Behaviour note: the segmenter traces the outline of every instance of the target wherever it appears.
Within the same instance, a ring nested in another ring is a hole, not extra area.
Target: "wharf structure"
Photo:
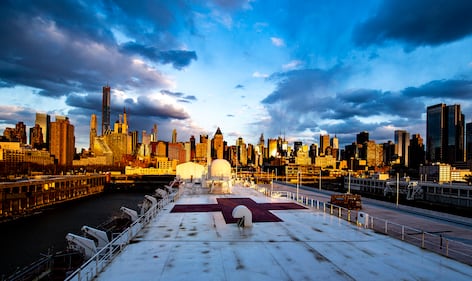
[[[95,174],[93,175],[80,175],[52,176],[44,178],[23,180],[12,182],[4,182],[0,183],[0,190],[1,194],[0,201],[0,221],[8,220],[30,215],[41,210],[41,208],[68,201],[100,193],[103,192],[106,179],[105,175]]]

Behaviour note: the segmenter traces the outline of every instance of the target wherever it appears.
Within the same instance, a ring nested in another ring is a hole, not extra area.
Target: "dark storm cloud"
[[[0,87],[28,86],[34,88],[35,94],[52,97],[66,96],[74,93],[97,92],[105,82],[125,90],[168,86],[169,82],[161,73],[136,63],[127,51],[123,53],[116,41],[114,30],[118,30],[139,46],[153,46],[160,63],[172,64],[175,68],[180,69],[189,65],[191,61],[196,59],[196,53],[189,51],[171,50],[177,43],[171,32],[177,33],[185,28],[191,29],[193,24],[191,11],[184,1],[133,1],[132,5],[125,1],[97,1],[84,3],[80,1],[0,1],[0,34],[2,34],[2,46],[0,50]],[[165,46],[165,49],[158,49],[158,46]]]
[[[122,45],[121,48],[122,51],[133,54],[137,54],[158,63],[165,64],[170,64],[176,69],[180,70],[189,65],[192,60],[197,60],[196,52],[192,51],[179,50],[175,50],[161,51],[154,47],[146,46],[132,42],[129,42]]]
[[[182,109],[177,108],[171,105],[166,105],[158,103],[156,101],[144,96],[139,96],[136,102],[131,103],[127,103],[126,108],[130,108],[129,110],[135,115],[141,116],[156,117],[163,119],[177,119],[181,120],[189,118],[189,115]]]
[[[389,41],[399,41],[405,43],[407,49],[414,48],[418,46],[431,45],[433,46],[455,41],[468,36],[472,33],[472,18],[470,15],[472,11],[472,1],[466,0],[438,0],[434,1],[428,0],[398,1],[396,0],[387,0],[382,2],[374,16],[359,24],[354,31],[354,40],[357,45],[364,46],[375,44],[380,45]]]
[[[386,127],[405,128],[425,122],[421,119],[425,109],[425,104],[422,98],[409,97],[404,91],[385,91],[374,89],[360,89],[338,90],[340,83],[350,75],[349,69],[338,66],[328,70],[312,69],[297,70],[272,75],[269,80],[277,82],[275,90],[262,101],[266,108],[271,118],[262,125],[270,130],[269,134],[277,135],[284,130],[291,130],[291,134],[303,132],[313,132],[313,134],[323,131],[330,133],[342,132],[339,138],[344,143],[350,143],[354,140],[357,133],[366,130],[372,132],[373,139],[385,140],[393,137],[391,130],[381,129]]]
[[[411,97],[417,97],[440,98],[445,98],[462,99],[460,100],[469,99],[472,97],[472,81],[468,80],[434,80],[418,87],[408,87],[403,91],[406,96]]]

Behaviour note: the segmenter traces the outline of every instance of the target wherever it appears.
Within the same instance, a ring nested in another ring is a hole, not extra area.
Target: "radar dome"
[[[229,162],[227,160],[223,159],[216,159],[212,161],[210,173],[212,178],[230,178],[231,176],[231,166]]]

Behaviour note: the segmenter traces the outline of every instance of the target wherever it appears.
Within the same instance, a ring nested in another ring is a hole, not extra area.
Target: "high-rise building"
[[[215,133],[212,143],[212,158],[215,159],[223,159],[224,147],[224,142],[222,133],[219,127],[218,127]]]
[[[36,124],[37,124],[41,127],[43,139],[43,147],[41,148],[45,148],[49,151],[50,134],[50,124],[51,122],[50,115],[43,113],[36,113],[35,125]]]
[[[267,157],[269,158],[274,157],[274,158],[278,156],[277,143],[277,139],[268,139],[268,146],[267,144],[268,149],[268,153]]]
[[[301,149],[303,144],[302,141],[294,141],[294,156],[297,156],[298,151]]]
[[[176,129],[173,129],[172,134],[172,143],[177,143],[177,133]]]
[[[408,132],[404,130],[395,130],[394,134],[395,148],[395,154],[399,157],[400,161],[400,164],[407,166],[408,166],[409,162],[409,157],[408,150],[410,143],[410,136]]]
[[[426,158],[429,163],[438,162],[452,164],[459,162],[463,162],[465,157],[464,148],[464,116],[461,112],[460,105],[452,105],[448,106],[442,103],[427,107],[426,141]]]
[[[326,151],[326,150],[330,145],[330,139],[329,134],[325,134],[327,135],[320,135],[320,155],[325,155]]]
[[[15,128],[9,128],[7,127],[4,131],[3,135],[5,139],[11,142],[19,142],[25,144],[27,143],[26,126],[23,122],[18,122],[15,126]]]
[[[330,145],[332,149],[332,155],[337,161],[339,158],[339,141],[336,135],[330,140]]]
[[[356,143],[359,144],[364,144],[364,143],[369,141],[369,133],[367,131],[363,131],[356,135]]]
[[[466,152],[466,161],[472,160],[472,122],[466,124],[466,142],[465,146]]]
[[[57,116],[55,122],[50,122],[50,152],[57,160],[59,165],[66,166],[71,166],[72,164],[75,152],[75,145],[74,126],[72,125],[67,117]]]
[[[43,139],[42,130],[39,124],[35,124],[34,127],[30,128],[30,143],[33,148],[40,150],[43,148]]]
[[[107,131],[111,129],[110,117],[111,103],[111,97],[110,92],[111,94],[111,89],[109,85],[102,87],[102,135],[105,135]]]
[[[423,140],[420,135],[421,134],[413,134],[413,135],[410,141],[409,152],[409,167],[413,169],[419,169],[420,165],[424,164],[425,160],[425,152],[424,147]]]
[[[95,148],[94,147],[95,138],[97,137],[97,119],[95,114],[93,114],[91,115],[90,124],[90,130],[89,147],[91,149]]]
[[[157,124],[154,124],[152,129],[151,132],[151,142],[157,142],[158,140],[158,129]]]
[[[240,137],[236,140],[237,158],[238,165],[245,166],[247,166],[247,148],[245,143],[242,137]]]
[[[191,135],[190,140],[190,161],[193,161],[195,159],[196,155],[196,141],[194,135]]]

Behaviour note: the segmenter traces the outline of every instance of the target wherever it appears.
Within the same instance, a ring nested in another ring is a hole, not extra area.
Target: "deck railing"
[[[472,266],[472,245],[464,243],[444,237],[442,234],[428,232],[423,230],[408,226],[399,224],[380,218],[372,216],[362,211],[352,210],[326,202],[318,200],[312,197],[304,195],[298,195],[298,201],[296,193],[288,191],[277,191],[272,193],[270,189],[254,186],[261,192],[270,197],[282,197],[296,201],[303,205],[323,212],[335,216],[364,228],[372,229],[372,230],[409,243],[424,249],[450,258]]]
[[[86,281],[93,280],[116,256],[122,252],[126,245],[130,244],[131,242],[141,230],[145,226],[154,218],[159,214],[166,205],[177,200],[182,195],[182,188],[179,188],[179,190],[160,200],[157,204],[152,206],[146,213],[142,215],[127,228],[104,247],[97,252],[93,257],[88,260],[79,268],[64,280],[70,281],[74,280],[81,281]]]

